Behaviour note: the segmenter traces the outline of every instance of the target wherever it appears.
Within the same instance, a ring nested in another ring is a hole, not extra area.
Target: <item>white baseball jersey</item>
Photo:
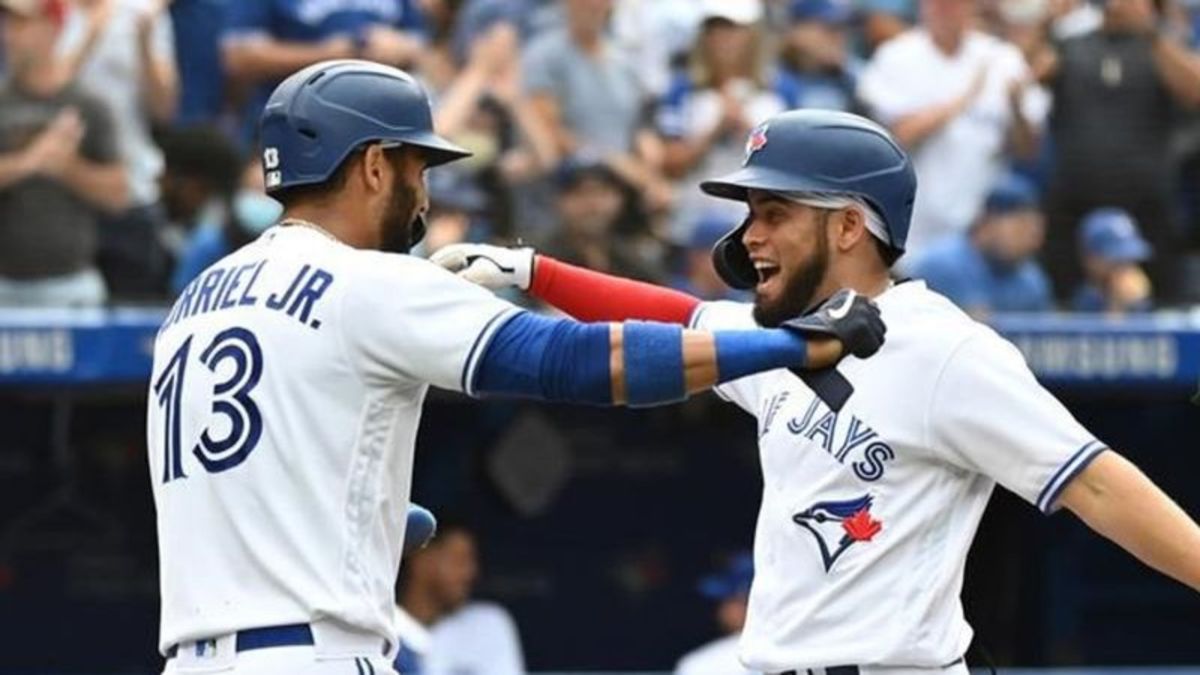
[[[718,386],[717,392],[757,417],[764,491],[755,538],[755,574],[741,646],[742,662],[764,672],[843,665],[937,667],[962,657],[973,637],[959,601],[967,552],[996,481],[1048,513],[1063,487],[1104,448],[1034,378],[1016,348],[916,280],[896,285],[876,299],[889,329],[884,347],[870,359],[847,358],[837,368],[855,388],[841,412],[834,412],[792,373],[780,369]],[[718,301],[700,305],[691,323],[705,329],[753,327],[750,305]]]
[[[401,555],[415,438],[427,386],[465,391],[491,335],[517,308],[430,263],[414,257],[353,249],[312,228],[274,227],[256,241],[211,266],[182,293],[156,337],[147,424],[150,468],[158,520],[162,604],[160,648],[244,629],[332,619],[392,641],[393,589]]]

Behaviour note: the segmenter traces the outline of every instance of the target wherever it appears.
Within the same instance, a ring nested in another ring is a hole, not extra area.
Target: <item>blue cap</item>
[[[844,24],[850,21],[852,14],[851,8],[844,2],[837,0],[793,0],[790,5],[789,16],[792,22],[812,21],[830,24]]]
[[[1083,219],[1080,234],[1082,247],[1085,254],[1093,255],[1117,262],[1140,262],[1152,257],[1152,247],[1141,235],[1133,218],[1125,211],[1114,208],[1103,208],[1091,212]]]
[[[752,555],[747,552],[736,555],[732,558],[724,570],[715,574],[703,578],[698,587],[700,594],[714,600],[723,600],[748,594],[751,586],[754,572]]]
[[[985,201],[985,212],[989,214],[998,213],[1006,213],[1026,209],[1036,209],[1039,205],[1039,197],[1038,190],[1031,181],[1017,174],[1009,173],[1004,176],[994,184]]]
[[[478,214],[484,212],[489,204],[488,195],[471,176],[452,170],[431,173],[427,179],[428,193],[431,208],[465,212],[469,214]]]
[[[721,217],[715,214],[704,214],[694,224],[688,242],[688,248],[696,250],[710,250],[730,231],[732,224],[728,217]]]

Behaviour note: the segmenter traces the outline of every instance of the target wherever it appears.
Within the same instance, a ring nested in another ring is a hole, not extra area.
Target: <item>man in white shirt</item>
[[[987,192],[1000,176],[1008,152],[1030,157],[1036,150],[1036,137],[1049,109],[1048,95],[1034,83],[1022,53],[1015,46],[971,28],[973,4],[970,0],[921,0],[921,25],[887,42],[877,50],[860,77],[857,94],[875,119],[883,123],[909,152],[922,187],[915,205],[907,247],[910,253],[919,253],[927,243],[944,235],[964,232],[977,216]]]
[[[405,675],[522,675],[526,672],[516,623],[508,612],[498,604],[470,600],[479,575],[480,564],[476,538],[465,525],[443,521],[438,536],[424,549],[406,557],[397,591],[397,627],[400,646],[395,668]]]

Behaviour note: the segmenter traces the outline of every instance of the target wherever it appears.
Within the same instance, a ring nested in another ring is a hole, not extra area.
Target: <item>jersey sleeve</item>
[[[748,330],[760,328],[752,317],[752,304],[727,301],[702,302],[695,308],[687,326],[692,329],[709,331],[728,330]],[[713,391],[722,399],[735,404],[751,414],[757,414],[757,388],[758,375],[752,375],[714,386]]]
[[[958,467],[986,475],[1048,514],[1053,511],[1062,489],[1097,456],[1106,449],[1056,399],[1037,382],[1017,348],[989,330],[983,329],[961,343],[947,362],[935,384],[926,422],[931,446],[945,460]]]
[[[440,388],[469,393],[475,370],[488,342],[503,323],[521,309],[425,260],[404,256],[379,253],[359,270],[342,298],[341,329],[352,365],[371,381],[429,383]]]

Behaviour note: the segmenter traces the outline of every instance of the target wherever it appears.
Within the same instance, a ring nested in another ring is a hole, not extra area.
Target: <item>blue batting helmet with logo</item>
[[[380,142],[418,147],[424,154],[430,167],[467,157],[470,153],[434,133],[429,99],[423,87],[410,75],[396,68],[359,60],[334,60],[314,64],[291,75],[275,89],[267,103],[261,118],[261,141],[267,192],[274,193],[291,187],[319,184],[329,179],[353,151],[367,143]]]
[[[746,147],[746,158],[741,169],[724,177],[703,182],[700,187],[708,195],[747,202],[750,189],[778,192],[799,192],[860,197],[877,213],[885,225],[890,241],[885,242],[897,257],[904,252],[916,190],[916,177],[909,157],[884,128],[862,117],[848,113],[822,110],[795,110],[778,114],[751,132]],[[756,285],[758,277],[741,239],[749,220],[719,241],[714,250],[714,265],[724,281],[734,288],[749,289]]]

